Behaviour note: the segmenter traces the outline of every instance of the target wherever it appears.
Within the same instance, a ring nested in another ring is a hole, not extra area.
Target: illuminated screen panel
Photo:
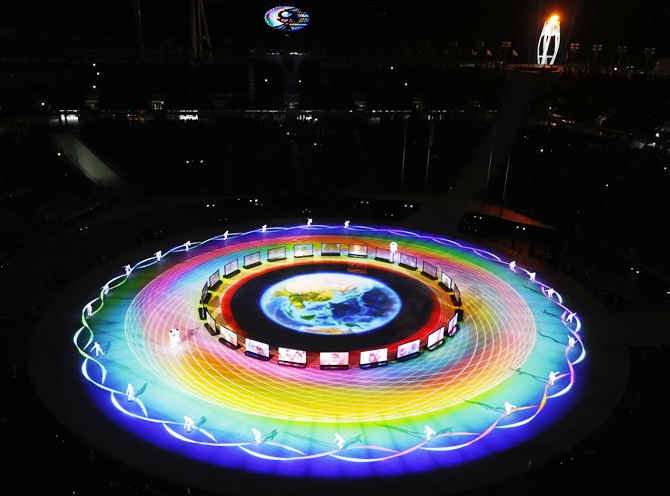
[[[368,247],[364,245],[354,244],[350,244],[348,247],[348,252],[349,256],[356,257],[367,257],[368,253]]]
[[[294,258],[308,257],[313,256],[313,244],[295,244],[294,247]]]
[[[220,271],[218,268],[214,273],[210,275],[209,280],[209,286],[211,287],[215,287],[220,281]]]
[[[278,360],[280,363],[284,362],[294,364],[306,364],[306,350],[299,350],[290,348],[278,347]]]
[[[246,352],[250,352],[260,357],[268,358],[270,357],[269,346],[268,344],[248,338],[245,338],[245,342]]]
[[[400,256],[400,265],[414,270],[418,268],[418,263],[417,258],[403,253],[401,253]]]
[[[201,302],[205,303],[208,301],[209,293],[209,283],[205,282],[204,286],[202,287],[201,294]]]
[[[410,342],[399,345],[397,351],[397,358],[402,358],[419,352],[420,346],[420,339],[417,339]]]
[[[453,303],[459,306],[461,305],[461,294],[457,284],[453,284],[453,292],[452,299]]]
[[[445,329],[444,326],[429,334],[427,342],[427,347],[430,348],[436,345],[441,341],[444,339],[444,333]]]
[[[447,328],[447,335],[450,337],[454,336],[457,330],[458,330],[458,326],[457,328],[459,314],[455,313],[448,323]]]
[[[211,328],[215,330],[216,328],[216,321],[209,311],[206,311],[206,321],[210,326]]]
[[[239,264],[237,260],[227,263],[224,267],[224,274],[225,276],[229,276],[239,272]]]
[[[441,275],[441,284],[446,288],[450,290],[453,289],[452,284],[453,286],[453,281],[451,277],[444,272],[442,270]]]
[[[341,249],[341,245],[338,243],[322,243],[321,248],[321,255],[340,255]]]
[[[319,356],[321,366],[345,366],[349,364],[349,352],[321,352]]]
[[[223,339],[235,347],[239,346],[238,345],[238,336],[236,332],[227,327],[222,325],[223,326],[219,326],[220,334]]]
[[[274,29],[285,31],[297,31],[303,29],[309,25],[310,19],[309,15],[303,10],[295,6],[277,6],[268,10],[265,14],[265,21],[267,25]]]
[[[360,352],[360,365],[367,365],[371,364],[387,362],[388,349],[386,348],[366,351]]]
[[[268,256],[268,261],[273,261],[282,260],[286,258],[286,248],[287,247],[284,246],[280,247],[268,249],[267,258]]]
[[[262,262],[261,261],[260,251],[259,251],[244,256],[244,267],[247,268],[253,267],[258,265]]]
[[[437,279],[437,275],[438,271],[437,267],[429,263],[424,261],[422,270],[423,274],[431,278],[436,279]]]
[[[381,248],[376,248],[375,258],[379,260],[387,261],[390,262],[391,260],[392,253],[389,249]]]

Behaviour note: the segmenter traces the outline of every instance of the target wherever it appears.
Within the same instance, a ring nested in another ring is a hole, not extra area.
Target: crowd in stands
[[[665,251],[665,228],[668,205],[665,192],[670,185],[670,157],[668,153],[668,135],[664,128],[667,112],[666,95],[667,81],[618,79],[607,86],[608,77],[596,75],[567,75],[542,101],[545,115],[518,132],[510,153],[508,165],[500,170],[487,200],[527,214],[556,228],[563,234],[562,248],[578,254],[584,260],[598,261],[599,267],[610,267],[612,272],[649,292],[666,307],[670,297],[667,275],[670,271]],[[665,275],[659,281],[643,268],[661,272]],[[637,117],[628,119],[633,111]]]
[[[488,125],[480,120],[465,120],[461,116],[430,120],[425,113],[402,113],[374,122],[367,113],[357,116],[316,112],[307,121],[302,114],[253,114],[240,117],[221,117],[211,122],[194,121],[176,122],[160,117],[144,123],[132,123],[120,120],[88,121],[81,127],[81,139],[133,184],[142,184],[145,192],[151,195],[176,195],[300,194],[309,192],[331,195],[345,193],[396,193],[402,188],[446,192],[468,163]]]

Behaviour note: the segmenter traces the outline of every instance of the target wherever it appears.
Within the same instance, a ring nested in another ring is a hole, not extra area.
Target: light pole
[[[623,59],[624,61],[628,50],[628,46],[626,46],[621,45],[617,47],[617,54],[618,56],[617,67],[621,67],[621,63]]]
[[[136,33],[137,39],[140,58],[143,63],[145,59],[145,50],[143,36],[143,32],[139,0],[133,0],[133,4],[135,15]]]
[[[429,113],[430,128],[429,133],[429,137],[427,153],[426,170],[425,182],[424,189],[427,190],[428,186],[428,178],[430,161],[430,157],[431,149],[433,142],[434,124],[432,118]]]
[[[649,61],[651,57],[655,52],[655,48],[653,47],[645,47],[644,50],[645,60],[645,64],[643,69],[644,71],[648,70],[649,65]]]
[[[502,216],[504,209],[504,207],[506,192],[508,177],[509,170],[511,158],[511,152],[509,153],[507,163],[505,177],[503,190],[501,204],[501,208],[500,213]]]
[[[602,52],[602,44],[593,44],[592,49],[594,57],[593,65],[595,66],[597,62],[598,55]]]
[[[569,50],[571,54],[571,61],[570,59],[571,64],[574,64],[578,62],[578,58],[580,45],[579,43],[570,43]]]
[[[406,156],[407,129],[408,125],[409,116],[405,114],[404,119],[404,131],[403,150],[402,154],[401,177],[401,191],[403,191],[404,187],[405,160]]]
[[[503,58],[506,63],[508,62],[510,47],[511,49],[511,41],[503,41],[501,47],[501,48],[503,52]]]
[[[488,167],[485,192],[485,199],[487,204],[489,201],[489,186],[491,170],[492,162],[492,157],[494,149],[495,143],[495,138],[497,127],[494,126],[490,153]]]

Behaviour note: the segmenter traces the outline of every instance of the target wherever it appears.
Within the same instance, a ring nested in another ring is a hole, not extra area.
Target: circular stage
[[[528,451],[538,436],[558,429],[583,395],[588,363],[580,316],[565,304],[562,293],[525,268],[479,248],[432,234],[348,223],[344,225],[303,225],[230,232],[202,241],[185,242],[129,264],[111,278],[92,283],[94,296],[79,295],[69,304],[78,314],[70,329],[58,329],[58,354],[36,345],[31,359],[41,369],[59,373],[35,373],[38,392],[59,417],[89,443],[135,467],[184,484],[226,494],[279,494],[334,493],[342,481],[353,483],[362,492],[420,485],[426,494],[447,494],[501,479],[527,469],[530,460],[554,456],[568,447],[559,443],[539,456]],[[38,326],[36,341],[54,343],[54,333],[49,321]]]

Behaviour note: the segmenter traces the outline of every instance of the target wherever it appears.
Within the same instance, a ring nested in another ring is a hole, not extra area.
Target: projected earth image
[[[342,334],[363,333],[381,327],[397,316],[401,308],[401,301],[397,293],[384,284],[372,278],[348,274],[334,273],[316,273],[292,277],[275,284],[265,291],[261,298],[261,307],[266,316],[282,326],[301,332],[324,334]]]

